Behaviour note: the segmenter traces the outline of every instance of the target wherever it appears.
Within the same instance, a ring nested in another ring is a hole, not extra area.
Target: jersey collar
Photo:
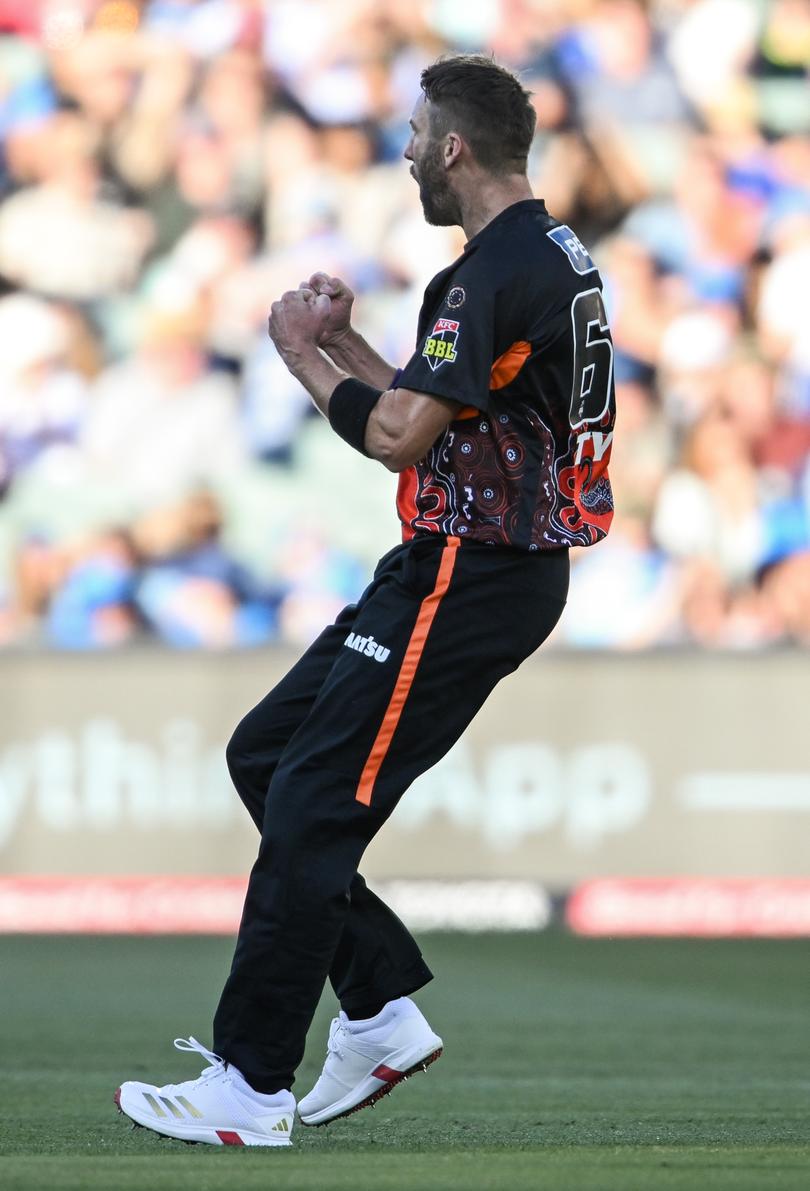
[[[465,254],[478,246],[482,238],[488,234],[491,230],[512,219],[534,213],[547,215],[547,210],[543,199],[530,198],[518,201],[505,208],[491,220],[473,237],[465,245],[464,250]]]

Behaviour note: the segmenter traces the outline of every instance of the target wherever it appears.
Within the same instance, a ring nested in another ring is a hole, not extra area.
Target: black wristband
[[[359,452],[368,456],[365,446],[365,434],[368,421],[372,411],[382,394],[382,390],[378,390],[354,378],[347,378],[337,385],[330,398],[328,412],[328,419],[334,431]]]

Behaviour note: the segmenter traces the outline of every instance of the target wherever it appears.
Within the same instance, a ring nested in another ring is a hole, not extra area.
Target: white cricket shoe
[[[326,1062],[313,1090],[298,1103],[299,1116],[303,1124],[309,1126],[322,1125],[374,1104],[400,1082],[419,1070],[424,1070],[442,1054],[443,1040],[435,1034],[418,1008],[409,998],[404,997],[388,1003],[376,1017],[360,1022],[351,1022],[343,1011],[331,1022]]]
[[[291,1092],[284,1091],[271,1095],[258,1094],[246,1082],[239,1071],[192,1038],[173,1041],[178,1050],[200,1053],[210,1064],[197,1080],[160,1087],[133,1081],[123,1083],[114,1096],[114,1103],[137,1125],[151,1129],[163,1136],[179,1139],[191,1144],[201,1142],[216,1145],[251,1146],[290,1146],[296,1102]]]

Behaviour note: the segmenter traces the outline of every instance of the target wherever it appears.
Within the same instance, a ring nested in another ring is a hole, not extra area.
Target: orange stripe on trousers
[[[371,802],[375,784],[412,686],[431,626],[442,599],[448,589],[455,564],[460,539],[450,537],[442,552],[436,583],[433,590],[422,602],[400,669],[394,689],[381,725],[363,770],[357,789],[356,800],[368,806]]]

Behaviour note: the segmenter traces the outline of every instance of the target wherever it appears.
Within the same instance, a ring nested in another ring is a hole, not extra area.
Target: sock
[[[351,1022],[363,1022],[379,1016],[385,1009],[388,1001],[379,1001],[365,1004],[355,1009],[349,1011],[345,1011],[347,1019]]]
[[[387,1025],[391,1018],[409,1009],[413,1012],[418,1012],[415,1005],[406,997],[401,997],[385,1003],[382,1008],[373,1016],[362,1018],[358,1016],[351,1016],[343,1010],[342,1014],[347,1027],[351,1033],[362,1033],[369,1032]],[[359,1010],[352,1010],[353,1015],[358,1014]]]
[[[232,1064],[228,1064],[228,1070],[238,1088],[244,1092],[248,1093],[250,1097],[265,1107],[277,1107],[286,1108],[293,1095],[289,1089],[281,1088],[276,1091],[268,1093],[259,1092],[249,1083],[238,1069]]]

